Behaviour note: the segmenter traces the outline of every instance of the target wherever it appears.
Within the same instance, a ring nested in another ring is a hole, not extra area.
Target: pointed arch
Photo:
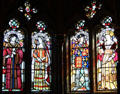
[[[23,59],[24,55],[24,50],[25,52],[24,45],[24,32],[19,29],[19,25],[20,25],[18,21],[14,18],[10,20],[9,23],[10,28],[4,31],[3,46],[3,58],[2,75],[2,91],[23,91],[24,84],[25,78],[24,79],[25,74],[24,71],[25,67],[25,63]]]
[[[42,91],[42,92],[46,91],[50,91],[52,89],[50,88],[51,82],[51,38],[49,34],[45,32],[46,26],[44,22],[40,21],[38,21],[36,25],[38,30],[33,32],[31,36],[32,40],[32,49],[31,54],[32,58],[31,69],[32,69],[31,72],[32,84],[31,82],[32,86],[31,84],[32,88],[32,91]]]
[[[71,79],[70,77],[71,81],[71,91],[86,91],[90,90],[90,86],[89,83],[90,85],[89,72],[89,34],[88,30],[84,28],[85,21],[83,20],[82,20],[78,22],[76,26],[77,31],[76,31],[75,35],[70,38],[70,44],[71,64],[70,66],[71,70]]]
[[[100,91],[113,91],[117,90],[117,69],[116,69],[118,61],[118,54],[117,50],[118,48],[118,44],[116,36],[114,35],[114,31],[115,31],[113,27],[111,27],[112,18],[108,16],[107,17],[106,16],[102,22],[102,25],[105,27],[100,29],[102,30],[100,32],[96,34],[96,49],[97,59],[96,64],[97,74],[96,79],[97,77],[97,90]]]

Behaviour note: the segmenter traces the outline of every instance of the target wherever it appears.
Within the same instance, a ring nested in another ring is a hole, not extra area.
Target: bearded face
[[[14,46],[17,44],[17,40],[18,40],[16,36],[13,36],[12,38],[11,36],[10,43],[13,47]]]

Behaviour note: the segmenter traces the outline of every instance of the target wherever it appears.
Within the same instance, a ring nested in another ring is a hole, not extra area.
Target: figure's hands
[[[17,52],[13,52],[11,53],[15,55],[16,53]]]
[[[43,56],[42,61],[46,59],[46,57],[44,57]]]
[[[47,58],[45,57],[44,56],[41,60],[41,58],[37,58],[38,61],[41,62]]]
[[[115,56],[115,52],[114,55],[113,53],[111,57],[109,57],[108,61],[111,61]]]
[[[10,56],[11,55],[7,55],[6,57],[5,55],[5,58],[9,58]]]
[[[11,56],[13,58],[14,55],[16,55],[15,48],[13,48]]]
[[[36,59],[40,62],[42,62],[41,58],[36,57],[38,58]]]
[[[109,63],[112,59],[112,57],[108,58],[108,59]]]
[[[12,53],[13,54],[15,55],[16,54],[15,49],[14,47]]]

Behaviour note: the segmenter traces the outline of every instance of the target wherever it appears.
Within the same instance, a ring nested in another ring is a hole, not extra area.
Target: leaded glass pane
[[[82,21],[80,21],[77,25],[78,32],[74,35],[76,36],[72,36],[70,41],[71,45],[71,91],[85,91],[90,90],[90,86],[89,85],[90,81],[89,76],[89,34],[87,29],[83,29],[84,25],[84,21],[85,22],[83,19]]]
[[[97,89],[100,90],[116,90],[117,88],[117,75],[116,71],[117,72],[116,68],[118,60],[118,52],[117,54],[118,43],[116,38],[114,34],[114,30],[110,25],[112,21],[112,18],[110,17],[106,17],[103,21],[102,23],[105,28],[102,28],[100,34],[99,32],[96,36],[96,40],[97,48],[96,46],[97,54]]]
[[[50,90],[51,78],[51,64],[50,66],[51,62],[51,40],[50,36],[46,33],[44,31],[46,27],[46,25],[41,21],[37,22],[37,26],[36,24],[38,30],[40,31],[36,32],[38,31],[34,31],[32,34],[32,53],[31,51],[32,62],[31,69],[33,70],[31,70],[32,86],[32,91],[50,91],[51,89]]]
[[[3,47],[3,58],[2,75],[2,91],[23,91],[24,84],[25,80],[24,75],[25,77],[25,73],[24,71],[25,67],[25,63],[23,59],[24,55],[24,50],[25,52],[24,47],[24,33],[22,31],[18,30],[19,26],[19,24],[17,20],[13,19],[11,20],[10,20],[9,24],[12,29],[9,29],[4,32]]]

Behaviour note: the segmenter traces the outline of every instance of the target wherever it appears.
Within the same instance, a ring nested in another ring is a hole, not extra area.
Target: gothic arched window
[[[33,91],[50,91],[51,89],[50,90],[51,80],[51,65],[50,67],[51,63],[51,38],[48,34],[48,33],[45,32],[46,26],[44,23],[45,22],[39,21],[38,21],[36,25],[38,30],[33,32],[31,38],[32,36],[32,50],[31,54],[32,58],[31,70],[32,68],[31,72],[32,84],[31,82],[32,90]]]
[[[15,19],[11,19],[9,22],[9,24],[10,28],[4,31],[3,48],[3,58],[2,75],[2,91],[23,91],[24,84],[25,78],[24,79],[25,74],[24,76],[25,62],[23,61],[24,47],[24,35],[23,30],[22,32],[19,28],[19,22]]]
[[[105,27],[101,29],[101,32],[97,33],[96,36],[96,44],[97,60],[96,62],[97,66],[97,90],[102,91],[106,91],[117,90],[117,71],[116,67],[118,62],[118,55],[117,51],[118,45],[117,39],[114,34],[114,28],[111,28],[111,26],[112,18],[108,16],[102,21],[102,25]]]
[[[86,91],[90,90],[90,86],[89,83],[90,85],[89,72],[89,35],[88,30],[84,28],[85,21],[83,20],[82,20],[78,22],[76,26],[76,28],[77,30],[75,35],[70,38],[70,44],[71,62],[70,60],[71,64],[70,67],[71,73],[69,74],[71,74],[70,78],[71,82],[71,91]]]

